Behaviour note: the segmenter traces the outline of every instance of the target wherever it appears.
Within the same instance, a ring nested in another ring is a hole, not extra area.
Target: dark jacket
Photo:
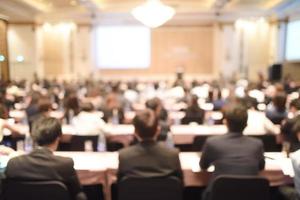
[[[257,139],[244,136],[240,133],[228,133],[224,135],[208,138],[203,148],[200,163],[200,167],[203,169],[207,169],[210,165],[214,165],[215,169],[211,180],[205,191],[203,192],[202,199],[205,200],[209,200],[211,195],[211,190],[212,184],[215,178],[220,175],[257,175],[260,170],[264,169],[265,162],[264,158],[264,154],[263,145],[261,141]]]
[[[32,181],[49,181],[54,180],[63,182],[67,187],[71,195],[72,199],[82,200],[86,199],[85,195],[81,192],[81,188],[76,172],[74,168],[74,161],[70,158],[62,157],[53,155],[53,154],[49,149],[40,147],[34,150],[29,154],[20,156],[13,158],[8,162],[5,173],[7,178]]]
[[[182,174],[179,157],[179,154],[177,150],[168,148],[162,143],[153,141],[145,141],[124,149],[119,152],[119,158],[118,181],[125,177],[158,177],[175,176],[182,179]]]
[[[202,109],[198,107],[190,107],[186,109],[185,115],[183,119],[182,117],[181,124],[188,124],[192,122],[195,122],[199,124],[203,124],[205,115],[205,111]]]
[[[239,133],[228,133],[224,135],[208,138],[203,148],[200,163],[200,167],[203,169],[207,169],[211,165],[215,165],[214,177],[221,175],[257,175],[260,170],[264,169],[265,162],[263,144],[260,140],[253,138],[248,137],[243,135]]]
[[[293,130],[296,123],[300,123],[300,115],[298,115],[294,117],[294,118],[286,120],[286,122],[282,125],[281,130],[281,132],[284,138],[284,140],[290,143],[290,151],[292,152],[296,151],[300,149],[300,143],[297,136],[297,133]]]

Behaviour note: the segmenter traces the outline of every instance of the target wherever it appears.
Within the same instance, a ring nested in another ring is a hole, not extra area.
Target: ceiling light
[[[77,5],[77,1],[73,0],[70,2],[70,5],[75,6]]]
[[[5,60],[5,56],[0,54],[0,62],[4,62]]]
[[[145,3],[133,9],[131,13],[136,19],[145,25],[149,27],[154,28],[158,27],[162,25],[172,18],[174,16],[175,12],[174,8],[171,7],[163,4],[160,0],[147,0]]]

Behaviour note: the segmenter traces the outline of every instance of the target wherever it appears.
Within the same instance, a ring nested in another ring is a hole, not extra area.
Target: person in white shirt
[[[280,129],[279,126],[274,125],[266,116],[264,112],[261,112],[256,110],[252,108],[251,107],[248,111],[248,119],[247,126],[244,131],[244,134],[251,133],[259,133],[266,134],[264,133],[273,134],[278,134],[280,133]]]
[[[81,110],[77,116],[73,117],[71,123],[74,127],[78,135],[94,135],[105,134],[105,127],[106,123],[102,120],[101,115],[99,112],[94,111],[94,107],[92,103],[83,103],[81,106]]]
[[[0,118],[0,145],[1,145],[3,141],[2,142],[3,138],[3,130],[5,129],[9,129],[7,130],[11,131],[11,135],[14,137],[21,135],[21,133],[7,122],[5,119]]]

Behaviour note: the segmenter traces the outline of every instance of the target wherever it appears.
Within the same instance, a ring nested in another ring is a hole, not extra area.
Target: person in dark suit
[[[283,120],[287,117],[288,113],[286,109],[287,95],[283,92],[279,92],[272,98],[272,102],[269,104],[268,105],[266,109],[266,116],[275,124],[281,124]]]
[[[163,106],[162,100],[156,97],[148,100],[147,100],[145,104],[146,108],[153,110],[155,114],[158,119],[158,123],[160,128],[160,132],[158,138],[159,141],[165,141],[167,138],[168,133],[170,130],[170,128],[168,120],[168,113],[167,111]]]
[[[27,155],[22,155],[11,159],[8,163],[6,169],[5,174],[7,178],[12,179],[34,181],[49,181],[54,180],[63,182],[67,187],[70,193],[71,199],[78,200],[86,200],[86,196],[82,191],[76,172],[74,169],[74,161],[70,158],[62,157],[53,155],[53,153],[57,148],[59,142],[59,138],[62,134],[60,122],[56,119],[48,117],[43,117],[34,122],[33,126],[32,137],[37,146],[32,152]]]
[[[182,118],[181,123],[184,124],[188,124],[192,122],[194,122],[198,124],[203,124],[205,116],[205,111],[201,108],[199,106],[198,102],[198,98],[196,95],[192,95],[190,101],[189,99],[189,104],[185,112],[185,116]]]
[[[122,149],[119,153],[118,181],[128,177],[133,178],[158,177],[162,177],[175,176],[182,180],[182,174],[178,152],[177,150],[166,147],[163,143],[157,142],[157,138],[160,131],[158,125],[158,120],[153,111],[149,109],[146,109],[136,114],[135,119],[134,117],[133,122],[135,129],[135,135],[139,141],[139,143],[130,147]]]
[[[264,154],[263,145],[261,141],[257,139],[248,137],[243,135],[242,133],[244,129],[247,125],[248,116],[246,107],[238,104],[230,105],[225,109],[225,122],[228,128],[229,133],[225,134],[225,135],[208,138],[203,148],[200,163],[200,167],[205,170],[209,168],[212,164],[215,168],[213,173],[213,177],[204,194],[204,199],[209,199],[210,194],[211,184],[216,177],[220,175],[257,175],[260,170],[264,169],[265,162],[264,159]]]
[[[299,99],[296,99],[292,100],[289,107],[290,113],[292,113],[293,117],[284,121],[281,127],[281,132],[284,141],[289,143],[290,145],[290,149],[288,149],[292,152],[296,151],[300,149],[300,143],[298,139],[297,132],[295,129],[295,125],[296,123],[300,123],[300,101]]]

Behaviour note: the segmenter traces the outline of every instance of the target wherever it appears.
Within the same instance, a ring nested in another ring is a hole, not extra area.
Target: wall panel
[[[8,48],[7,43],[8,45],[7,38],[7,25],[6,21],[0,19],[0,54],[4,56],[5,58],[6,59],[2,62],[0,62],[0,69],[1,79],[6,80],[10,79],[9,78],[9,74],[8,57]]]
[[[152,42],[151,59],[151,64],[149,68],[137,70],[132,69],[128,70],[98,70],[102,76],[109,75],[133,75],[138,74],[147,76],[148,75],[153,75],[174,74],[178,67],[182,67],[187,74],[201,75],[205,74],[209,75],[213,73],[213,26],[205,26],[201,27],[165,27],[153,29],[151,38]]]

